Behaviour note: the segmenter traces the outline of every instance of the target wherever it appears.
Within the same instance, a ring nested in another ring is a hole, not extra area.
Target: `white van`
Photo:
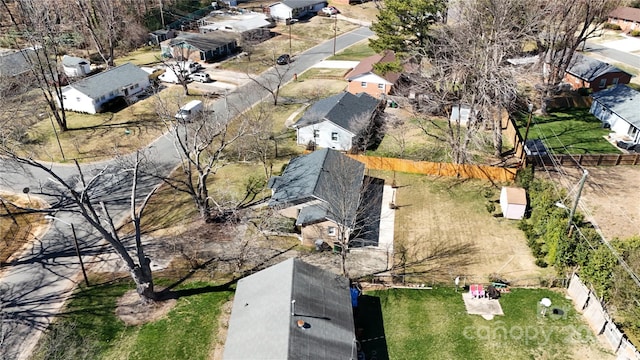
[[[189,121],[199,113],[202,113],[203,109],[203,105],[202,101],[194,100],[181,107],[175,115],[175,119],[183,121]]]

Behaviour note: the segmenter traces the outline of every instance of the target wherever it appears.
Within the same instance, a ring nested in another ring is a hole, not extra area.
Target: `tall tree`
[[[10,17],[13,29],[22,36],[14,38],[14,47],[19,48],[29,47],[31,49],[23,49],[22,53],[25,61],[29,64],[29,72],[34,79],[46,103],[61,131],[68,130],[66,115],[64,108],[64,96],[62,92],[63,78],[58,61],[58,57],[61,53],[60,34],[60,23],[61,15],[58,7],[50,7],[47,3],[35,0],[17,0],[14,7],[10,7],[7,0],[1,0],[2,7]]]
[[[93,170],[90,179],[76,160],[76,172],[74,176],[68,178],[60,174],[49,165],[18,154],[10,148],[3,146],[0,150],[1,155],[18,164],[44,172],[51,181],[44,185],[41,191],[43,195],[55,198],[55,202],[51,204],[51,211],[65,211],[80,215],[97,231],[123,261],[136,285],[137,292],[145,303],[156,299],[153,283],[153,278],[150,266],[150,260],[146,255],[141,238],[140,222],[145,206],[158,187],[154,187],[140,202],[139,187],[141,168],[145,165],[142,154],[137,152],[131,160],[116,164],[112,163]],[[131,181],[130,198],[130,215],[135,228],[133,254],[129,251],[128,238],[119,233],[106,204],[105,193],[109,193],[113,197],[125,197],[128,190],[109,188],[113,183],[113,171],[112,167],[117,167],[116,172],[126,181]]]
[[[231,151],[230,147],[250,131],[250,124],[247,117],[232,117],[230,111],[226,114],[218,114],[205,109],[191,118],[190,121],[177,121],[167,109],[167,103],[159,106],[161,110],[159,114],[164,121],[173,139],[176,151],[180,159],[179,164],[180,174],[176,176],[162,177],[163,181],[175,190],[186,193],[190,196],[202,219],[206,221],[223,218],[234,212],[241,203],[226,194],[215,194],[210,192],[209,183],[211,178],[223,167],[229,163],[228,155]]]
[[[436,20],[445,13],[447,0],[385,0],[383,9],[381,8],[376,20],[371,27],[372,31],[376,33],[376,38],[369,39],[369,46],[377,52],[381,52],[385,50],[391,50],[400,55],[413,53],[417,49],[423,49],[428,43],[429,30]]]
[[[620,4],[620,0],[590,0],[586,1],[564,0],[538,0],[540,5],[538,11],[542,20],[534,26],[538,35],[538,48],[540,52],[540,93],[541,109],[543,113],[547,111],[548,104],[562,80],[579,46],[598,33],[599,26],[607,20],[607,15]]]
[[[79,19],[83,25],[83,29],[87,34],[94,46],[96,50],[107,66],[114,66],[114,53],[117,45],[138,45],[146,35],[145,29],[140,25],[141,17],[132,7],[128,6],[121,1],[107,0],[75,0],[75,10],[72,14]]]

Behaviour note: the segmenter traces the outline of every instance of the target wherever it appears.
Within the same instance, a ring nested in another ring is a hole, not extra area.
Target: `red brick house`
[[[640,9],[636,8],[628,7],[618,7],[610,13],[608,18],[608,22],[614,24],[619,25],[622,31],[626,32],[630,32],[633,30],[640,30]]]
[[[396,61],[395,52],[388,50],[383,53],[374,55],[364,59],[352,70],[345,77],[348,82],[347,91],[353,94],[358,94],[364,92],[377,98],[382,98],[383,94],[388,94],[392,92],[393,88],[400,77],[401,73],[389,72],[381,74],[374,70],[374,65]]]
[[[565,82],[571,85],[572,89],[576,90],[582,88],[588,88],[595,92],[605,89],[609,86],[620,84],[629,84],[632,75],[614,66],[596,59],[579,54],[575,54],[569,66],[566,71],[564,78]]]

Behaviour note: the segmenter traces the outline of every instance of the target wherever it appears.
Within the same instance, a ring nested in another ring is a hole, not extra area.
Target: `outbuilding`
[[[517,187],[501,187],[500,204],[504,218],[520,220],[524,217],[527,205],[527,198],[525,189]]]

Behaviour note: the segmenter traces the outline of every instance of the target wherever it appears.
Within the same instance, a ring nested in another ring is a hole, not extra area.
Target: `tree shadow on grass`
[[[195,274],[197,270],[202,270],[219,258],[216,257],[212,258],[208,260],[208,261],[193,269],[186,275],[172,284],[168,286],[157,294],[158,300],[161,301],[206,293],[231,290],[232,286],[236,284],[241,279],[265,268],[270,261],[296,248],[296,246],[292,246],[265,259],[261,262],[253,267],[242,272],[240,275],[225,283],[220,285],[211,285],[195,288],[173,290],[177,287],[189,279]]]

